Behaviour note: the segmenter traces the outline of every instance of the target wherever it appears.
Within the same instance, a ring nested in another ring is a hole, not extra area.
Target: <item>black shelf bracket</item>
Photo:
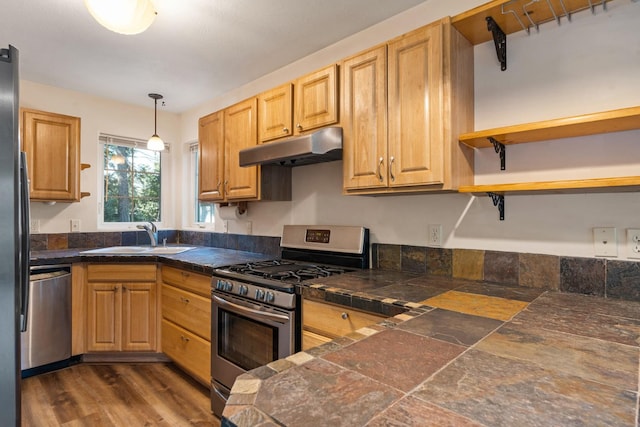
[[[491,16],[485,18],[486,19],[488,31],[491,31],[492,33],[498,59],[501,64],[501,70],[504,71],[507,69],[507,42],[506,35],[504,32]]]
[[[497,207],[499,212],[501,222],[502,221],[504,220],[504,195],[488,192],[487,195],[492,199],[493,205]]]
[[[494,148],[495,152],[499,154],[501,170],[505,170],[506,166],[506,149],[505,145],[499,142],[499,141],[492,137],[488,137],[487,139],[491,142]]]

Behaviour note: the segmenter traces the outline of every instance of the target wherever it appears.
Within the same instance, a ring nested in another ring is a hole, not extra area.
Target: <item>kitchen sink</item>
[[[103,248],[93,249],[80,252],[81,255],[85,255],[114,254],[118,255],[135,254],[145,255],[164,254],[177,254],[196,248],[189,246],[159,246],[155,247],[147,246],[115,246]]]

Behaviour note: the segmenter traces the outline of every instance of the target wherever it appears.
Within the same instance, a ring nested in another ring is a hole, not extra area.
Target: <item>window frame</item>
[[[105,160],[105,144],[145,149],[147,141],[139,139],[108,134],[100,133],[98,140],[99,144],[98,155],[98,161],[99,167],[98,174],[99,198],[97,212],[97,222],[98,230],[112,231],[126,229],[137,229],[137,225],[148,223],[146,221],[126,222],[104,222]],[[168,184],[167,179],[170,149],[170,145],[165,141],[165,150],[160,153],[160,211],[161,221],[152,221],[158,228],[162,228],[167,216],[167,202]]]
[[[197,141],[188,143],[186,167],[189,179],[188,182],[187,200],[188,208],[188,218],[184,221],[188,227],[196,229],[214,229],[215,225],[215,202],[206,201],[202,202],[198,201],[198,176],[199,172],[198,155],[199,157],[198,149],[199,145]],[[202,221],[201,222],[197,221],[197,207],[200,203],[210,204],[213,206],[213,210],[210,222]]]

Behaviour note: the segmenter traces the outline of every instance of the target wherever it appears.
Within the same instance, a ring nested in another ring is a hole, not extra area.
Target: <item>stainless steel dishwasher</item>
[[[64,366],[70,360],[71,354],[71,265],[55,265],[51,266],[31,266],[29,298],[27,317],[27,330],[21,333],[21,361],[22,377],[27,376]]]

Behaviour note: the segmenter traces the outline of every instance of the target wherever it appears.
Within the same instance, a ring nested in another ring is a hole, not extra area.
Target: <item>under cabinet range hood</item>
[[[342,137],[343,133],[341,127],[326,127],[312,133],[289,138],[279,141],[267,143],[239,151],[239,166],[245,166],[273,164],[290,167],[337,160],[342,159]]]

